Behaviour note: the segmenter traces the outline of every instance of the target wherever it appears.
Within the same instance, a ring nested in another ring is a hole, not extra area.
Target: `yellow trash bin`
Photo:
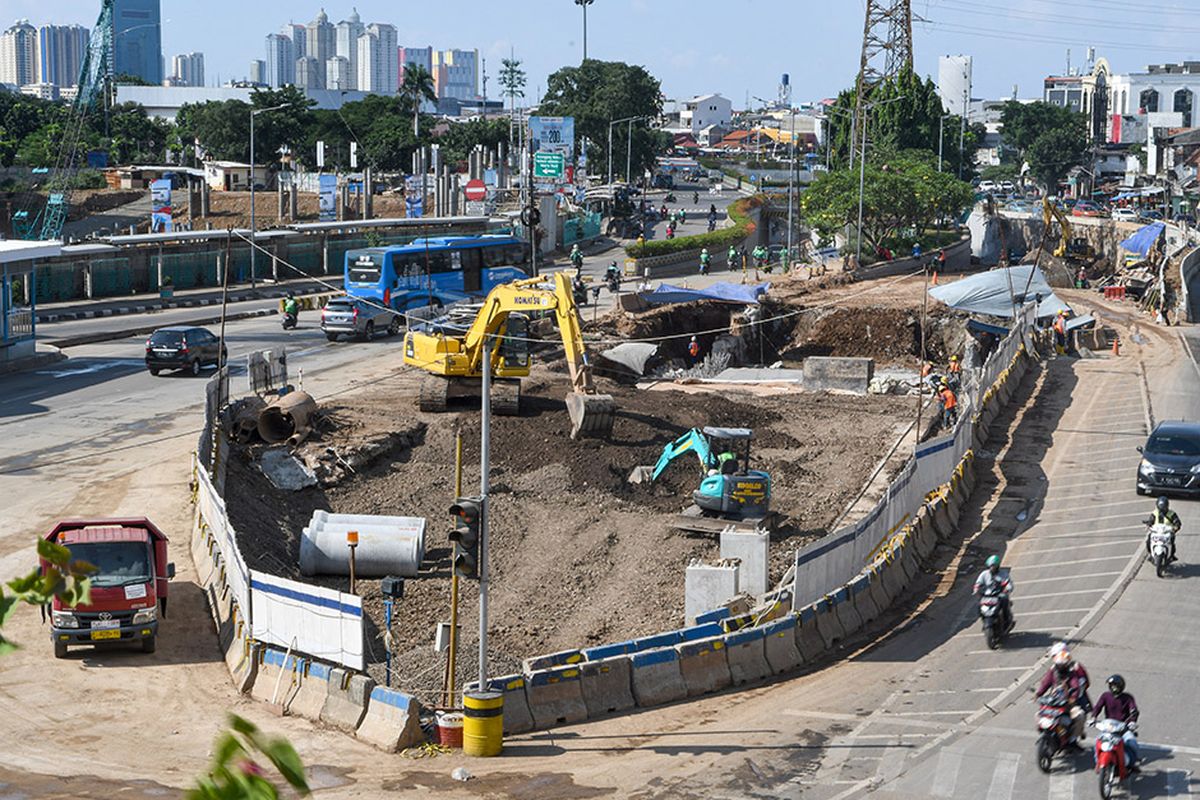
[[[501,692],[487,691],[469,691],[464,693],[463,732],[463,753],[470,756],[487,757],[500,755],[503,744],[503,696]]]

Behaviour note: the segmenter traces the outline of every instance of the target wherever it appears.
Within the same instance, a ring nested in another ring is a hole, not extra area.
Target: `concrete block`
[[[632,652],[639,652],[658,649],[668,647],[672,647],[677,644],[682,640],[680,630],[675,630],[643,637],[631,640]]]
[[[415,698],[397,690],[376,686],[370,692],[366,713],[355,732],[355,737],[371,744],[387,752],[393,752],[422,743],[426,739],[420,725],[420,704]]]
[[[945,502],[947,515],[952,529],[957,531],[960,519],[964,492],[961,480],[956,478],[951,483],[951,489],[946,493]]]
[[[534,721],[529,708],[526,692],[526,681],[524,675],[515,674],[499,677],[488,678],[489,690],[503,693],[503,731],[506,735],[523,733],[534,729]],[[478,681],[471,681],[463,687],[464,691],[472,691],[478,689]]]
[[[814,603],[816,624],[816,628],[820,635],[826,650],[832,649],[836,643],[844,638],[844,634],[833,608],[833,604],[828,597]]]
[[[897,552],[897,557],[904,575],[906,588],[918,579],[922,573],[915,549],[905,536],[905,539],[896,552]]]
[[[913,523],[911,541],[919,558],[923,561],[927,561],[936,549],[938,543],[938,539],[933,527],[931,518],[923,509],[918,511],[917,515]]]
[[[772,675],[773,671],[766,657],[764,628],[757,627],[726,635],[725,640],[725,652],[732,684],[737,686],[762,680]]]
[[[303,661],[294,655],[288,655],[285,651],[269,647],[261,647],[258,656],[258,674],[250,693],[255,700],[276,705],[285,711],[299,690]]]
[[[636,651],[633,641],[627,641],[589,648],[580,651],[584,654],[585,661],[595,661],[621,655],[627,655]]]
[[[675,648],[679,658],[679,665],[689,698],[721,690],[731,685],[731,678],[725,650],[723,637],[714,637],[678,645]]]
[[[730,617],[732,613],[728,607],[721,607],[697,616],[695,620],[695,625],[700,625],[712,622],[719,622]]]
[[[230,673],[234,687],[240,693],[248,693],[256,682],[258,662],[258,650],[261,646],[248,640],[242,635],[233,640],[225,652],[224,660]]]
[[[847,586],[843,586],[832,593],[833,611],[843,632],[843,636],[848,637],[862,628],[863,621],[852,602]]]
[[[366,714],[372,691],[375,687],[374,680],[364,675],[357,674],[342,668],[331,668],[329,677],[327,699],[320,713],[320,720],[343,731],[352,732],[356,730]]]
[[[685,584],[685,624],[693,624],[697,616],[710,611],[723,605],[739,593],[737,566],[731,563],[705,564],[696,560],[686,567]]]
[[[888,559],[881,568],[881,578],[891,602],[889,605],[905,594],[907,590],[907,579],[899,560],[899,553]]]
[[[632,693],[631,664],[629,656],[616,656],[616,657],[586,662],[580,665],[582,694],[589,719],[630,709],[637,705]]]
[[[580,667],[574,665],[566,665],[535,671],[526,675],[526,696],[535,727],[541,729],[584,721],[588,715],[582,692]]]
[[[764,638],[764,654],[773,674],[783,674],[794,670],[803,664],[803,658],[796,644],[796,629],[798,618],[792,614],[787,615],[762,627]]]
[[[683,643],[695,641],[701,639],[719,636],[726,632],[723,626],[725,621],[718,623],[708,623],[681,629],[677,631],[678,635],[677,643]]]
[[[946,540],[952,536],[954,532],[954,527],[951,523],[948,512],[946,508],[946,503],[944,497],[938,497],[926,505],[926,509],[932,514],[933,524],[938,535],[941,540]]]
[[[817,659],[825,652],[827,648],[816,624],[816,613],[815,604],[800,608],[795,631],[795,642],[798,650],[806,663],[811,663]]]
[[[850,582],[847,587],[850,597],[850,601],[858,615],[863,626],[879,616],[879,609],[875,604],[869,591],[872,578],[871,572],[864,572]]]
[[[870,584],[868,590],[872,603],[878,610],[877,616],[881,615],[891,607],[892,600],[892,596],[888,591],[884,583],[882,575],[882,568],[877,564],[872,568]]]
[[[285,711],[289,715],[296,716],[315,721],[319,720],[329,692],[329,679],[332,668],[328,665],[312,661],[307,661],[300,673],[299,687]]]
[[[687,696],[687,690],[680,668],[678,655],[673,647],[639,652],[630,656],[633,695],[639,707],[650,707],[682,699]]]
[[[739,590],[757,597],[766,593],[770,587],[768,581],[769,551],[769,534],[765,532],[739,531],[728,529],[720,533],[720,555],[722,560],[739,560],[737,585]]]
[[[874,363],[872,359],[864,358],[813,357],[805,358],[803,363],[804,383],[807,390],[840,390],[865,393],[873,377]]]
[[[546,655],[525,659],[523,663],[523,668],[526,674],[554,667],[580,663],[585,659],[581,650],[575,649],[562,651]]]

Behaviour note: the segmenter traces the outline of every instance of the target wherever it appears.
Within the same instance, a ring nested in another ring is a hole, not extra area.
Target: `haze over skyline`
[[[745,6],[712,0],[696,0],[685,7],[648,0],[597,0],[588,10],[588,56],[642,64],[662,82],[664,94],[674,98],[719,91],[741,108],[749,95],[773,99],[782,73],[790,73],[795,103],[829,98],[852,83],[858,67],[864,8],[862,0],[802,10],[782,0]],[[973,0],[913,0],[917,73],[936,77],[938,55],[963,53],[974,57],[975,96],[992,99],[1011,96],[1014,83],[1021,98],[1041,97],[1043,78],[1066,70],[1068,48],[1073,66],[1084,64],[1089,45],[1109,60],[1115,72],[1140,71],[1148,64],[1200,58],[1193,8],[1164,0],[1011,0],[1003,8],[983,10]],[[273,3],[251,4],[214,0],[204,3],[162,0],[163,44],[167,68],[176,53],[203,51],[208,84],[247,77],[250,59],[264,57],[264,37],[287,22],[308,23],[323,6],[332,23],[347,17],[355,6],[364,21],[396,24],[399,45],[475,49],[487,60],[488,97],[498,98],[500,60],[514,51],[527,73],[526,101],[532,101],[550,73],[562,66],[579,63],[582,52],[582,13],[571,0],[549,0],[503,8],[478,0],[449,0],[436,4],[398,4],[372,0],[307,5]],[[7,0],[1,26],[26,17],[34,24],[74,22],[92,27],[98,12],[98,0]],[[751,17],[758,27],[742,22],[743,15]]]

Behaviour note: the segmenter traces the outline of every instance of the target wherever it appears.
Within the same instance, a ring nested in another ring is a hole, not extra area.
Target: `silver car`
[[[402,327],[402,318],[400,314],[377,305],[357,298],[343,296],[330,299],[322,310],[321,328],[330,341],[336,341],[341,335],[359,337],[369,341],[379,334],[397,335]]]

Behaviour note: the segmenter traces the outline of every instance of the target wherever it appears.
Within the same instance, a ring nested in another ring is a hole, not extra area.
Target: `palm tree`
[[[398,93],[407,103],[411,104],[413,112],[413,130],[414,138],[419,138],[419,111],[422,101],[437,102],[437,96],[434,85],[434,79],[430,72],[421,65],[409,64],[405,66],[403,80]]]
[[[510,147],[513,137],[513,129],[515,122],[515,101],[517,97],[524,97],[524,88],[526,84],[526,74],[521,68],[522,62],[514,57],[502,59],[502,68],[499,79],[505,96],[509,97],[510,105]]]

